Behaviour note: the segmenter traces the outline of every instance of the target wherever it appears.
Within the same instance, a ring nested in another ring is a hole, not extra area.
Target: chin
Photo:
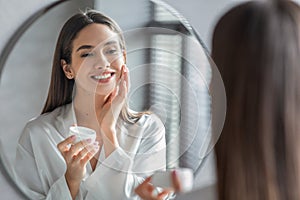
[[[115,85],[108,87],[97,87],[95,91],[95,95],[107,96],[109,95],[114,91]]]

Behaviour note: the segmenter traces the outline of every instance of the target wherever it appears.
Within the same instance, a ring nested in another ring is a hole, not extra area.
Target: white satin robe
[[[90,163],[87,164],[85,177],[81,183],[80,190],[76,198],[80,200],[85,199],[109,200],[140,199],[134,193],[134,188],[138,186],[144,179],[144,177],[150,175],[153,171],[166,169],[166,146],[164,125],[154,114],[149,115],[145,115],[135,124],[128,124],[121,120],[118,120],[117,127],[117,136],[120,146],[110,156],[105,159],[103,147],[99,157],[99,161],[93,173]],[[72,103],[58,108],[50,113],[44,114],[32,120],[26,125],[20,138],[17,149],[15,164],[16,167],[17,181],[23,191],[28,195],[30,199],[65,200],[72,200],[65,178],[66,164],[64,159],[57,148],[57,144],[68,137],[69,127],[77,122],[76,120]]]

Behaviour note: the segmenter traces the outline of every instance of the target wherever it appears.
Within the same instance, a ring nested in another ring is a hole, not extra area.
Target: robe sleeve
[[[45,180],[41,178],[44,169],[40,169],[36,163],[36,161],[30,138],[30,131],[26,126],[21,137],[18,144],[16,154],[15,163],[16,181],[22,191],[27,195],[29,199],[35,199],[58,200],[56,199],[72,200],[65,178],[64,174],[56,180],[53,181],[55,182],[51,185]]]

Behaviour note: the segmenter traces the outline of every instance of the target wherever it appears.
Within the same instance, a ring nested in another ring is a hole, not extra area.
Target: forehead
[[[102,24],[98,24],[94,23],[87,26],[80,31],[76,37],[73,42],[73,47],[75,48],[82,45],[88,45],[97,46],[105,43],[112,40],[118,41],[118,34],[113,31],[106,25]]]

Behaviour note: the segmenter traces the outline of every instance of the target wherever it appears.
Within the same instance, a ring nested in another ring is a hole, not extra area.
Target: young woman
[[[76,14],[67,21],[61,31],[57,43],[53,61],[53,66],[50,86],[47,100],[41,115],[29,122],[26,126],[19,140],[16,158],[16,171],[19,177],[21,187],[30,199],[138,199],[133,191],[135,187],[143,181],[145,176],[156,170],[165,168],[166,162],[165,148],[166,148],[164,127],[161,121],[154,115],[146,112],[142,113],[133,112],[128,107],[126,100],[129,82],[124,38],[118,25],[109,17],[94,11]],[[75,125],[84,126],[95,130],[97,136],[94,144],[89,140],[83,140],[74,144],[76,136],[69,136],[69,127]]]
[[[212,57],[219,70],[225,85],[227,100],[227,112],[223,130],[215,149],[217,162],[218,188],[218,200],[300,200],[300,147],[299,143],[300,139],[300,61],[300,7],[294,2],[287,0],[274,0],[272,1],[252,1],[240,4],[229,11],[219,20],[214,30],[212,48]],[[145,199],[152,200],[162,199],[161,196],[153,197],[151,182],[147,178],[135,191]],[[180,190],[176,184],[174,185],[175,190]]]

